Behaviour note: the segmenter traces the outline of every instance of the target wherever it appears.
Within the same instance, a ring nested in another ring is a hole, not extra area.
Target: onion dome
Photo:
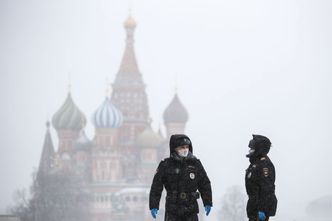
[[[189,117],[188,112],[180,100],[177,94],[176,93],[173,99],[164,112],[163,116],[165,124],[166,123],[185,123],[187,122]]]
[[[124,23],[124,27],[126,28],[130,28],[132,29],[136,27],[136,22],[132,16],[130,14]]]
[[[68,93],[66,100],[59,110],[53,115],[52,122],[53,125],[56,130],[81,130],[86,124],[86,119],[84,115],[75,104],[73,101],[70,93]]]
[[[160,146],[163,141],[163,139],[159,134],[154,132],[151,128],[152,127],[147,127],[142,133],[138,135],[136,142],[137,145],[142,148],[155,148]]]
[[[94,124],[96,128],[117,128],[121,126],[123,121],[123,116],[120,110],[119,110],[113,105],[108,97],[106,97],[104,101],[98,108],[95,112],[92,119]]]
[[[78,138],[75,142],[75,147],[77,150],[82,149],[89,149],[93,144],[93,143],[86,135],[85,131],[83,130],[82,129]]]

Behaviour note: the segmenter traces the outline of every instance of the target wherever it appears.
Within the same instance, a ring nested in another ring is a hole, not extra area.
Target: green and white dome
[[[58,111],[53,115],[52,122],[53,125],[56,130],[81,130],[86,124],[86,118],[84,115],[75,104],[73,101],[70,93],[68,93],[68,95],[64,103]]]

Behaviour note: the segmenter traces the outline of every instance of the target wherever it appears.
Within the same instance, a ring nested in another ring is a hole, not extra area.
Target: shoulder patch
[[[168,162],[170,158],[164,158],[165,159],[161,160],[161,164],[162,163],[164,164]]]
[[[168,161],[167,158],[162,160],[161,160],[158,167],[159,169],[163,169],[163,168],[167,167],[168,162],[167,164]]]

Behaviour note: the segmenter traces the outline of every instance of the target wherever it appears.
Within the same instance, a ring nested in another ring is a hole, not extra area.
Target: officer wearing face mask
[[[267,137],[260,135],[253,135],[253,139],[249,143],[249,154],[245,155],[249,158],[250,164],[246,172],[245,180],[246,190],[249,198],[247,204],[247,214],[249,221],[253,221],[262,220],[268,221],[270,216],[274,216],[276,212],[277,206],[277,199],[275,195],[275,169],[273,164],[270,159],[267,155],[269,151],[271,146],[271,142]]]
[[[176,134],[171,136],[170,141],[170,157],[161,161],[154,176],[150,192],[149,205],[152,217],[156,218],[159,208],[159,204],[163,188],[165,187],[167,194],[166,198],[165,221],[198,221],[198,212],[199,212],[197,200],[201,196],[204,206],[206,215],[209,215],[212,205],[212,194],[210,181],[199,159],[196,158],[193,154],[193,149],[191,141],[188,136],[181,134]]]

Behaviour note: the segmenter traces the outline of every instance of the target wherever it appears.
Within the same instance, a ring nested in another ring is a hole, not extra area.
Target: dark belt
[[[200,193],[198,192],[180,192],[174,191],[169,194],[167,194],[167,197],[169,197],[173,199],[178,199],[178,198],[182,200],[191,199],[189,198],[199,199],[200,197]]]

